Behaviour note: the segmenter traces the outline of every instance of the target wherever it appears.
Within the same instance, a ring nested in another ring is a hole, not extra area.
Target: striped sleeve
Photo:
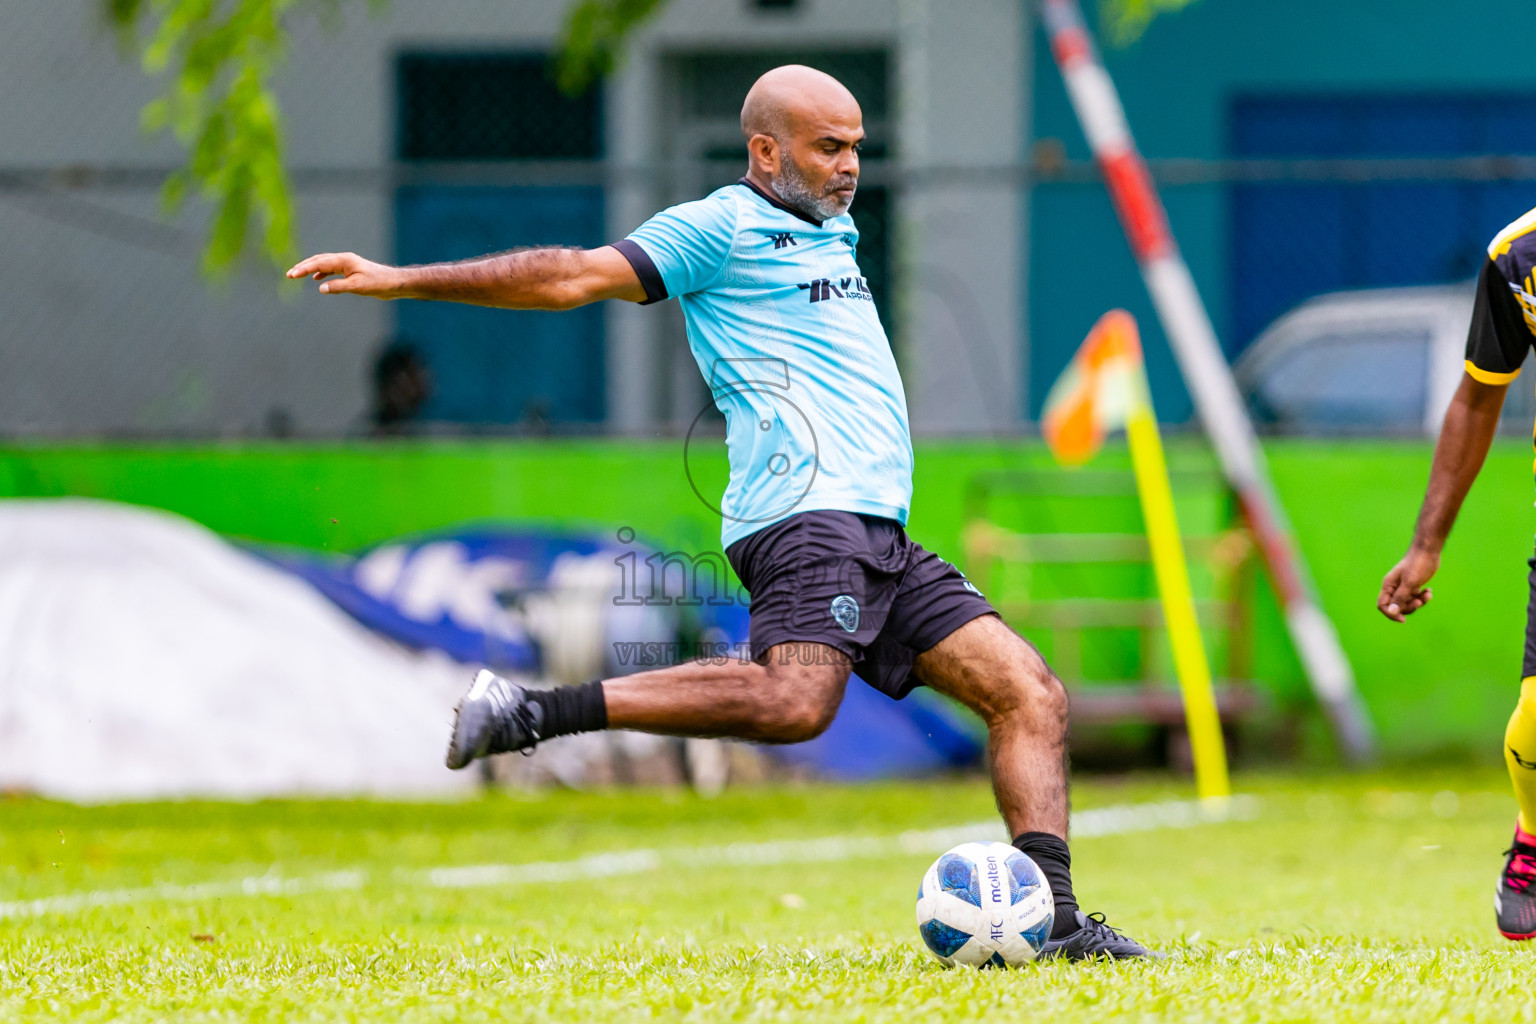
[[[1465,356],[1465,371],[1481,383],[1492,385],[1507,385],[1519,375],[1521,365],[1536,338],[1532,333],[1511,285],[1495,261],[1490,258],[1484,264],[1479,279]]]

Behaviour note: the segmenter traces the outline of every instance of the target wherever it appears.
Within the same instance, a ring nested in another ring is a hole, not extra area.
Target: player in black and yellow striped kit
[[[1377,608],[1387,617],[1400,622],[1429,602],[1433,594],[1426,585],[1438,567],[1442,549],[1466,494],[1480,470],[1496,430],[1504,396],[1536,338],[1536,213],[1534,209],[1499,233],[1492,242],[1480,276],[1466,352],[1465,373],[1446,414],[1434,456],[1430,480],[1408,553],[1384,577]],[[1504,936],[1515,941],[1536,938],[1536,557],[1532,559],[1520,697],[1505,733],[1504,754],[1520,809],[1515,834],[1497,884],[1495,903],[1497,926]]]

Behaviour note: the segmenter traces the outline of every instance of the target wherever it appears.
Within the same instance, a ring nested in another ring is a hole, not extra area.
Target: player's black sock
[[[1078,905],[1073,892],[1070,869],[1071,858],[1068,844],[1062,839],[1050,833],[1038,832],[1025,832],[1013,840],[1013,845],[1034,860],[1050,884],[1055,903],[1055,918],[1051,938],[1057,939],[1077,929],[1076,916]]]
[[[537,727],[540,740],[558,736],[607,729],[608,719],[602,683],[597,680],[583,684],[560,686],[548,690],[532,689],[527,690],[527,699],[542,711],[541,720]]]

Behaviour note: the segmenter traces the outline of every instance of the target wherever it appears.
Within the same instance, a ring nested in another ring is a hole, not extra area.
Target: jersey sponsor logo
[[[857,299],[871,301],[873,297],[866,280],[862,277],[852,276],[834,280],[825,278],[796,285],[799,290],[809,290],[809,301],[813,303],[833,299]]]
[[[850,233],[846,233],[841,236],[843,243],[852,248],[856,248],[856,244],[854,236]]]
[[[797,243],[792,233],[788,232],[778,233],[768,232],[769,239],[773,242],[775,251],[790,246],[797,246]]]
[[[1509,752],[1517,764],[1521,767],[1530,770],[1536,770],[1536,762],[1526,760],[1519,755],[1513,747],[1509,747]]]
[[[860,610],[857,601],[849,595],[839,595],[832,600],[830,608],[832,617],[844,631],[851,634],[856,632],[859,624]]]

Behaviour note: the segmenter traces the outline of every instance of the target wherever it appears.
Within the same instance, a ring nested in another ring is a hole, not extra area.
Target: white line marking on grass
[[[568,861],[476,865],[461,867],[442,867],[420,872],[401,872],[396,876],[404,880],[420,880],[440,888],[458,888],[550,882],[639,874],[658,869],[661,865],[661,858],[657,851],[641,849],[632,851],[591,855]]]
[[[843,836],[603,853],[562,861],[439,867],[425,870],[396,872],[396,881],[449,889],[534,884],[645,874],[669,865],[716,867],[762,866],[832,862],[863,858],[937,853],[981,836],[1005,839],[996,820],[930,830],[912,830],[888,836]],[[146,903],[189,902],[228,897],[265,897],[360,889],[369,881],[368,871],[355,869],[297,878],[283,878],[274,872],[232,881],[91,891],[0,903],[0,920],[74,913],[93,908]],[[1256,818],[1260,802],[1252,796],[1237,796],[1223,803],[1176,801],[1112,806],[1073,813],[1070,824],[1074,839],[1085,839]]]
[[[162,884],[148,887],[92,891],[45,898],[0,903],[0,919],[8,919],[70,913],[92,908],[151,902],[193,902],[230,896],[276,896],[361,888],[368,880],[367,872],[359,870],[348,870],[301,878],[283,878],[273,874],[254,876],[232,881],[184,885]]]
[[[913,830],[890,836],[836,836],[805,840],[787,840],[603,854],[563,861],[447,867],[401,874],[402,880],[417,880],[441,889],[556,882],[647,873],[665,866],[764,866],[842,861],[859,858],[938,853],[972,839],[994,837],[1007,841],[996,819],[934,830]],[[1224,802],[1174,801],[1108,807],[1073,813],[1070,828],[1075,840],[1256,818],[1259,800],[1251,796],[1236,796]]]
[[[1071,818],[1071,834],[1074,839],[1091,838],[1147,831],[1164,828],[1187,828],[1205,824],[1236,820],[1240,821],[1253,820],[1259,816],[1260,802],[1256,796],[1240,794],[1221,800],[1176,800],[1141,804],[1117,805],[1074,813]]]

